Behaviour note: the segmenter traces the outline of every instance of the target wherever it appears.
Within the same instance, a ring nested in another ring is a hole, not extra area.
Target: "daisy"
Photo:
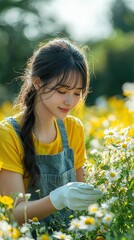
[[[80,229],[81,223],[79,219],[75,218],[76,219],[72,219],[72,221],[70,223],[70,228],[69,226],[68,230],[73,230]]]
[[[94,214],[98,211],[99,207],[98,204],[92,204],[88,207],[88,211],[90,215]]]
[[[102,218],[102,222],[107,225],[110,225],[113,219],[113,214],[112,213],[108,213]]]
[[[128,128],[121,128],[121,130],[119,132],[121,138],[125,138],[127,136],[130,129],[130,127],[126,127]]]
[[[111,181],[115,181],[119,179],[120,178],[120,174],[119,171],[115,170],[117,169],[112,169],[109,171],[107,171],[105,175],[106,179],[110,180]]]
[[[117,135],[117,129],[115,128],[110,128],[105,130],[104,131],[104,136],[105,134],[104,138],[110,138],[117,137],[118,133]]]
[[[96,222],[94,218],[89,216],[80,216],[81,224],[80,230],[81,229],[85,230],[83,229],[85,229],[89,231],[95,230],[96,226]]]
[[[60,232],[54,232],[53,236],[58,239],[61,239],[70,240],[73,238],[71,236],[66,234],[59,231]]]

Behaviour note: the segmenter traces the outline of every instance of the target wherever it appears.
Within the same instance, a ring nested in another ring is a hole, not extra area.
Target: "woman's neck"
[[[47,144],[48,144],[52,142],[56,139],[57,133],[57,132],[54,119],[52,120],[54,121],[49,122],[49,125],[47,121],[47,124],[44,123],[42,125],[41,122],[36,123],[36,120],[33,128],[33,133],[37,140],[38,140]]]
[[[55,118],[55,117],[48,112],[47,109],[43,108],[39,103],[36,108],[35,106],[35,122],[33,128],[33,133],[34,135],[38,140],[43,142],[47,144],[50,143],[55,140],[56,136],[57,132],[56,134]]]

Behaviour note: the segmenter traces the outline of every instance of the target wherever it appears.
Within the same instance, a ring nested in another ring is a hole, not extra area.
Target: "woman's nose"
[[[66,106],[67,105],[69,106],[73,105],[74,99],[73,100],[73,95],[72,94],[68,94],[66,97],[64,102]]]

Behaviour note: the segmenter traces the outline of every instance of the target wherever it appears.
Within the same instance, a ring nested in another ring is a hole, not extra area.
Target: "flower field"
[[[77,212],[75,217],[70,216],[70,224],[69,228],[65,228],[65,223],[61,222],[58,223],[59,230],[50,234],[49,229],[47,229],[39,223],[37,218],[31,219],[22,226],[19,226],[13,219],[12,210],[15,205],[15,203],[12,198],[5,196],[0,196],[0,240],[4,239],[8,240],[13,239],[33,239],[32,234],[32,230],[36,230],[37,238],[39,240],[64,239],[69,240],[122,240],[134,240],[134,84],[127,83],[123,85],[124,98],[119,98],[113,97],[109,99],[99,98],[95,105],[91,107],[82,107],[80,112],[78,114],[84,125],[85,133],[85,141],[87,152],[87,160],[84,167],[85,171],[85,182],[89,183],[102,190],[104,195],[102,199],[97,203],[90,205],[87,211]],[[12,105],[5,102],[0,108],[0,120],[9,115],[12,114]],[[26,195],[26,201],[30,198]],[[2,162],[0,162],[0,169],[2,165]],[[22,196],[18,195],[17,198]]]

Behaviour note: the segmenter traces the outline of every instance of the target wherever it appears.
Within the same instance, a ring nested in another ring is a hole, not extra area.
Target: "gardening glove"
[[[58,210],[60,210],[66,207],[67,207],[72,210],[83,210],[87,209],[89,205],[94,203],[103,196],[102,192],[100,190],[96,189],[94,189],[93,185],[88,184],[81,182],[70,182],[58,188],[51,192],[50,193],[50,199],[54,207]]]

